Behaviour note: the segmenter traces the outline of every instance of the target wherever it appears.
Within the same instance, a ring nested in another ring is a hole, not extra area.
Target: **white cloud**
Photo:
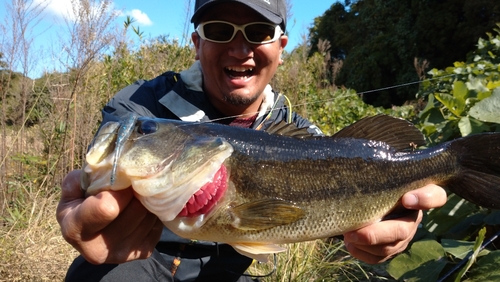
[[[122,16],[129,16],[135,20],[136,22],[137,23],[144,26],[149,26],[153,24],[153,23],[150,19],[147,14],[137,9],[133,9],[132,11],[127,11],[122,14]]]
[[[72,2],[74,1],[66,0],[33,0],[34,4],[39,4],[43,7],[46,7],[46,12],[56,17],[65,19],[74,20],[76,19],[74,8]],[[95,11],[95,14],[98,14],[102,4],[101,1],[90,1],[92,5],[92,11]],[[114,8],[114,3],[108,2],[109,6],[105,8],[109,11],[112,11]]]
[[[73,13],[71,1],[65,0],[34,0],[34,3],[43,6],[41,7],[46,6],[46,11],[54,16],[61,18],[73,18],[72,15]]]

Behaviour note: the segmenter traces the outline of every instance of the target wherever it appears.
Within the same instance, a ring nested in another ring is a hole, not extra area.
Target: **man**
[[[178,119],[189,121],[209,121],[214,120],[234,126],[254,128],[264,128],[274,121],[289,119],[289,109],[284,105],[283,98],[271,90],[269,83],[281,61],[281,54],[289,39],[284,34],[286,26],[286,11],[284,0],[197,0],[192,21],[197,29],[192,35],[196,53],[196,62],[190,69],[180,73],[167,72],[150,81],[140,81],[120,91],[103,110],[103,122],[117,120],[131,111],[143,116]],[[227,245],[208,242],[193,242],[176,236],[163,227],[157,217],[147,211],[133,196],[131,189],[117,192],[102,192],[86,199],[80,189],[78,170],[68,174],[62,184],[62,197],[57,210],[57,216],[64,238],[81,253],[68,272],[67,281],[175,281],[251,281],[248,277],[242,275],[252,261],[238,254]],[[346,247],[353,256],[369,263],[378,263],[405,249],[415,233],[422,216],[422,211],[416,211],[409,216],[381,222],[344,234]],[[432,208],[444,205],[447,194],[439,187],[430,185],[403,195],[402,203],[406,208],[415,210]],[[293,114],[290,120],[300,127],[308,127],[309,132],[318,133],[318,129],[300,116]]]

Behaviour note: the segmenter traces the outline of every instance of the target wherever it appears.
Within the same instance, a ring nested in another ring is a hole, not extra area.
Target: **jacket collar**
[[[200,62],[196,61],[189,69],[180,72],[180,77],[183,83],[183,84],[176,83],[174,87],[158,101],[173,113],[180,119],[187,122],[205,122],[210,120],[208,111],[213,107],[207,107],[208,99],[206,99],[202,86],[203,80],[203,75]],[[259,110],[257,119],[263,116],[273,107],[275,99],[275,94],[268,83],[263,92],[264,98]],[[175,87],[179,85],[184,87]],[[203,98],[199,96],[203,94]]]

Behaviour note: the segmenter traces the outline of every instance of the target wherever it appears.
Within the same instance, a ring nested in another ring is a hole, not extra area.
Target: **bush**
[[[424,228],[418,233],[411,248],[405,253],[399,255],[388,264],[388,271],[395,279],[407,281],[434,281],[441,277],[445,281],[460,281],[466,275],[468,281],[497,281],[500,277],[498,266],[500,259],[500,251],[486,249],[488,238],[494,239],[500,229],[500,211],[481,208],[456,196],[451,193],[445,206],[428,212],[422,223]],[[421,90],[416,96],[427,98],[427,106],[419,115],[418,126],[422,129],[430,144],[435,144],[476,133],[492,131],[500,131],[500,29],[495,29],[498,35],[487,34],[489,39],[479,39],[478,48],[465,62],[455,62],[454,66],[441,70],[433,69],[429,73],[433,78],[424,82]]]
[[[431,144],[434,144],[475,133],[491,131],[500,131],[500,29],[494,29],[499,35],[494,36],[488,32],[488,39],[478,39],[478,49],[470,55],[466,62],[455,62],[453,67],[449,67],[444,70],[433,69],[429,73],[433,78],[425,81],[421,90],[416,96],[427,98],[428,102],[426,108],[421,112],[419,125]]]

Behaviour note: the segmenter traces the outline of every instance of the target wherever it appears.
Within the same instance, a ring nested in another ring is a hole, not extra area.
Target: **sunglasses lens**
[[[254,43],[260,43],[269,41],[273,39],[275,34],[275,26],[272,25],[256,23],[257,24],[252,24],[245,27],[245,33],[248,40]]]
[[[222,41],[220,42],[228,41],[231,39],[234,32],[234,27],[231,25],[226,23],[216,22],[214,23],[210,23],[206,24],[203,26],[203,30],[205,37],[211,40],[216,41]]]
[[[279,27],[271,24],[263,23],[250,23],[242,26],[238,26],[227,22],[219,21],[210,21],[212,22],[201,23],[197,29],[202,37],[202,38],[218,43],[226,43],[231,41],[238,30],[242,31],[245,37],[250,43],[257,44],[263,44],[274,41],[279,37]]]

